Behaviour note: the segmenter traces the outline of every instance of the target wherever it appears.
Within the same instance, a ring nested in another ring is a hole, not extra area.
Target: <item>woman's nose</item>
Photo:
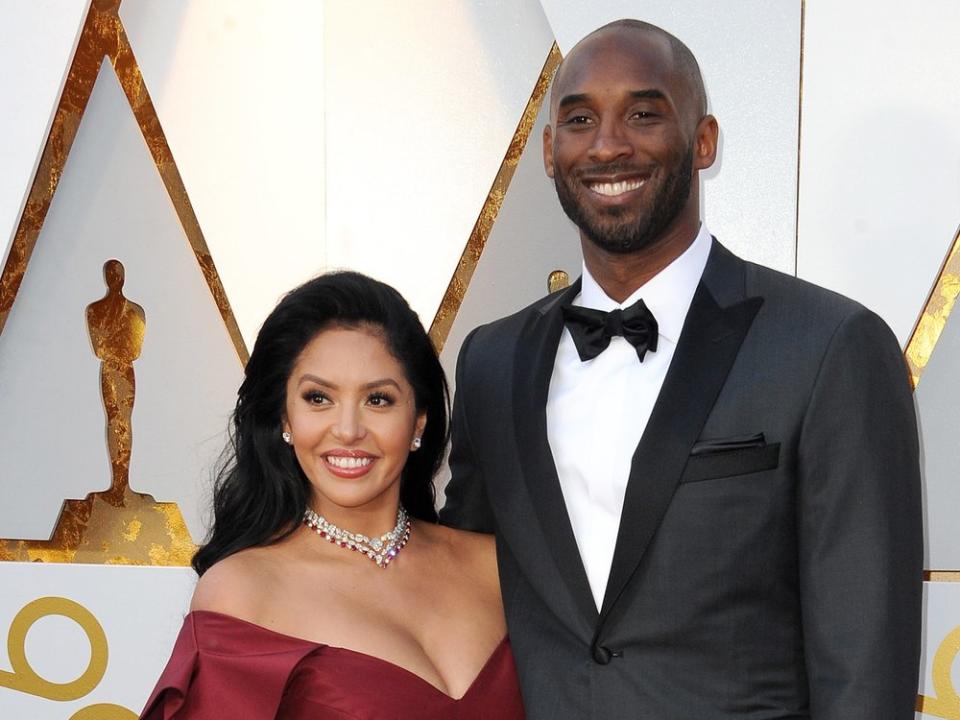
[[[346,444],[355,442],[363,438],[366,432],[361,412],[358,408],[350,407],[342,407],[332,429],[334,436],[340,441]]]

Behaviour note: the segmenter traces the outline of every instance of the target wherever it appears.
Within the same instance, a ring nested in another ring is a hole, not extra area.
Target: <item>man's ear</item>
[[[693,166],[694,170],[703,170],[712,166],[715,162],[718,148],[718,136],[719,132],[718,123],[715,117],[709,114],[701,118],[695,129]]]
[[[554,178],[554,166],[552,154],[552,145],[553,143],[551,126],[549,124],[544,127],[543,136],[543,158],[545,173],[550,178]]]

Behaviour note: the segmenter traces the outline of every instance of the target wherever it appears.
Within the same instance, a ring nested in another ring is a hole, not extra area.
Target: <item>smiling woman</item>
[[[233,417],[232,442],[215,491],[213,532],[193,561],[201,580],[171,659],[141,717],[151,720],[243,718],[362,718],[491,716],[511,720],[524,716],[505,627],[492,537],[437,526],[432,479],[442,460],[447,438],[447,389],[438,358],[418,318],[395,290],[361,274],[335,273],[317,278],[290,292],[264,322],[250,358]]]
[[[350,509],[378,515],[395,513],[399,500],[399,477],[416,440],[423,434],[427,419],[426,410],[418,408],[414,391],[401,365],[389,351],[377,326],[366,325],[353,329],[336,327],[320,332],[302,351],[287,382],[284,429],[300,466],[310,483],[313,493],[311,506],[323,516],[335,518]]]

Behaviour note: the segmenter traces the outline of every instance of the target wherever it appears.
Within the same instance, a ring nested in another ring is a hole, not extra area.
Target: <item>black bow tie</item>
[[[647,350],[656,352],[658,339],[658,323],[642,299],[638,301],[624,310],[618,309],[608,312],[570,305],[562,307],[562,311],[565,325],[570,331],[581,361],[593,359],[606,349],[614,336],[622,336],[635,348],[639,359],[642,363]]]

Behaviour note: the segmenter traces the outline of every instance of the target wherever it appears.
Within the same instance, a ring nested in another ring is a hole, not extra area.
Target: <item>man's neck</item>
[[[692,245],[699,231],[699,218],[693,224],[685,223],[646,247],[634,253],[624,254],[611,253],[602,249],[581,234],[581,245],[585,264],[591,275],[609,298],[620,304],[679,257]]]

